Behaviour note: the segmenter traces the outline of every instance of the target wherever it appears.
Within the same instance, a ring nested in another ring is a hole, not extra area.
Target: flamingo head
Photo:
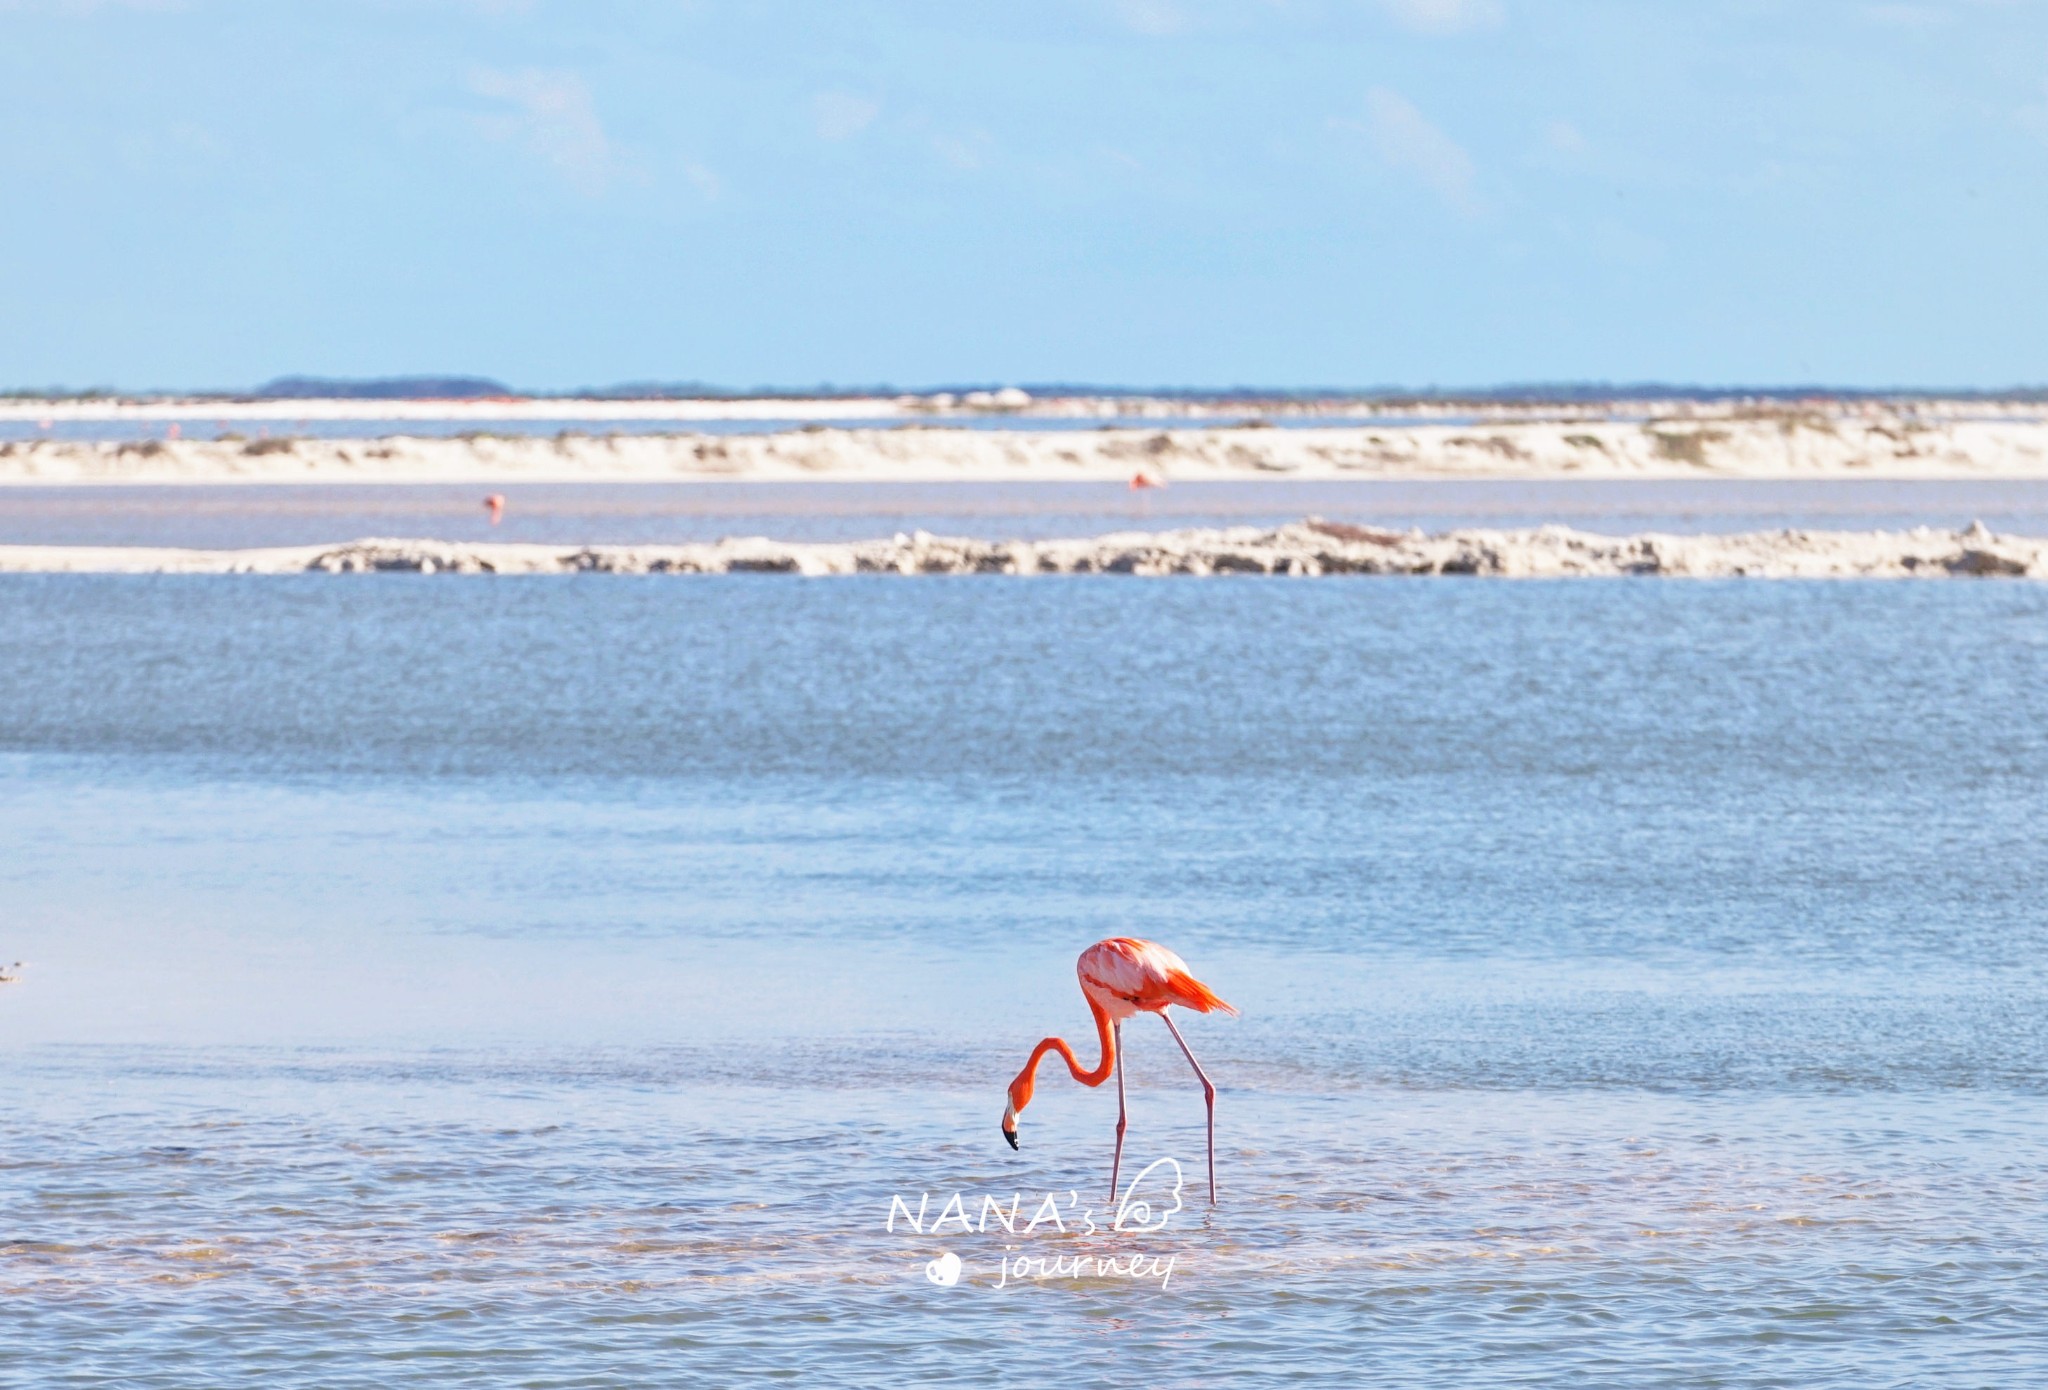
[[[1010,1084],[1010,1103],[1004,1106],[1004,1137],[1014,1149],[1018,1145],[1018,1116],[1024,1115],[1024,1107],[1030,1104],[1030,1072],[1027,1068],[1023,1075]]]

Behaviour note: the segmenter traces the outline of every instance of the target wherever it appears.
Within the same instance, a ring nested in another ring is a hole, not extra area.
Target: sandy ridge
[[[921,426],[881,429],[814,428],[770,434],[528,437],[480,434],[457,438],[183,440],[107,443],[43,440],[0,444],[0,484],[318,482],[556,482],[738,480],[1126,480],[1141,472],[1163,480],[1270,478],[1815,477],[2048,478],[2048,422],[2010,418],[1958,419],[1883,413],[1850,415],[1773,411],[1715,417],[1625,421],[1498,421],[1462,426],[1056,430],[976,430]]]
[[[2000,576],[2048,579],[2048,539],[1996,536],[1979,525],[1960,532],[1925,528],[1894,532],[1783,531],[1720,535],[1600,535],[1563,528],[1400,533],[1312,520],[1273,529],[1244,528],[1118,533],[1089,539],[993,542],[916,533],[863,543],[781,543],[753,537],[675,546],[561,546],[373,538],[326,546],[212,551],[167,549],[0,546],[0,573],[278,574],[387,572],[497,574],[711,574],[761,572],[825,575],[879,574],[1472,575],[1508,577],[1625,576],[1803,578]]]

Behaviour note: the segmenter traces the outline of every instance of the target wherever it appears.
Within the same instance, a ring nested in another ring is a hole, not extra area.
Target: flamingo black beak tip
[[[1014,1151],[1019,1149],[1017,1134],[1012,1130],[1005,1128],[1002,1132],[1005,1139]]]

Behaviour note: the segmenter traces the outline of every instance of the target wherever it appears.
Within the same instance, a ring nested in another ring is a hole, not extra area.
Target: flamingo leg
[[[1121,1157],[1127,1124],[1125,1087],[1122,1064],[1121,1025],[1120,1021],[1114,1025],[1116,1058],[1115,1065],[1119,1104],[1119,1114],[1115,1129],[1115,1145],[1113,1158],[1110,1200],[1114,1204],[1119,1183]]]
[[[1166,1025],[1186,1057],[1203,1087],[1207,1112],[1207,1153],[1210,1199],[1212,1206],[1216,1201],[1215,1160],[1215,1088],[1167,1012],[1162,1007],[1158,1015]]]

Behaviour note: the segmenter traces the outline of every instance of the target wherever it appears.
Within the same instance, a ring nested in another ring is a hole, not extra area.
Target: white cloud
[[[1334,120],[1333,125],[1365,134],[1380,160],[1390,168],[1414,175],[1453,209],[1471,216],[1483,207],[1475,191],[1475,169],[1472,159],[1457,142],[1427,119],[1412,103],[1395,91],[1383,87],[1371,89],[1367,97],[1367,121]]]
[[[2038,4],[2040,0],[1877,0],[1861,7],[1862,16],[1868,21],[1894,27],[1913,28],[1930,28],[1965,21],[1994,11],[2013,11]]]
[[[722,190],[722,182],[716,173],[700,163],[692,161],[683,165],[683,174],[707,201],[713,201],[720,197]]]
[[[1586,138],[1572,123],[1562,120],[1557,120],[1550,123],[1545,132],[1545,142],[1554,153],[1570,157],[1574,157],[1584,154],[1588,148]]]
[[[0,13],[49,13],[85,15],[107,10],[124,10],[146,12],[176,12],[190,9],[189,0],[0,0]]]
[[[1503,0],[1379,0],[1380,6],[1399,24],[1414,31],[1433,34],[1446,34],[1499,27],[1506,19]]]
[[[1185,25],[1185,17],[1175,0],[1117,0],[1116,9],[1124,24],[1139,33],[1157,36],[1164,36],[1179,32]]]
[[[882,109],[880,101],[844,91],[828,91],[817,95],[813,101],[816,131],[821,138],[831,141],[845,140],[863,131],[876,119]]]
[[[1918,3],[1881,3],[1867,6],[1864,11],[1866,18],[1875,23],[1892,27],[1915,28],[1928,28],[1948,23],[1953,17],[1951,13],[1934,5]]]
[[[217,170],[227,161],[228,147],[209,129],[190,121],[174,121],[137,132],[122,142],[123,154],[131,167],[151,173],[195,177]]]
[[[932,147],[951,166],[964,172],[972,172],[982,168],[993,147],[993,141],[987,132],[978,129],[957,135],[943,135],[932,138]]]
[[[2021,127],[2042,140],[2048,143],[2048,87],[2044,87],[2044,97],[2042,102],[2020,108],[2016,116]]]
[[[514,111],[477,118],[477,126],[487,137],[521,145],[587,194],[601,193],[620,171],[617,154],[598,116],[586,84],[577,73],[527,69],[505,72],[482,68],[472,75],[470,86],[478,95],[512,106]]]

